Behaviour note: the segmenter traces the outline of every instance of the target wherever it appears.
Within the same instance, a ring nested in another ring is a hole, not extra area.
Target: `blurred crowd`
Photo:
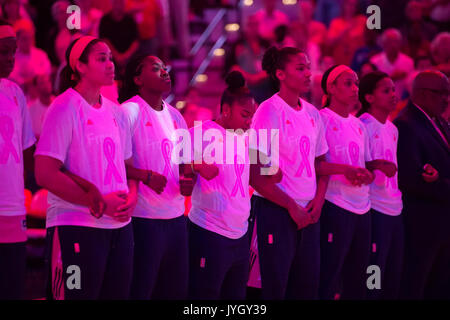
[[[346,64],[359,74],[359,78],[372,71],[379,70],[385,72],[395,81],[398,100],[398,108],[393,117],[404,107],[410,94],[412,81],[418,72],[425,69],[435,68],[450,76],[450,1],[414,0],[406,1],[332,0],[300,0],[295,7],[291,6],[290,10],[299,10],[294,19],[290,19],[286,12],[279,10],[281,1],[273,0],[262,0],[263,8],[244,18],[240,39],[232,45],[227,62],[227,68],[241,71],[245,76],[251,90],[258,102],[264,101],[274,93],[270,88],[270,83],[266,74],[261,67],[261,60],[266,49],[273,45],[278,47],[291,46],[297,47],[306,52],[310,60],[312,75],[312,88],[307,99],[317,107],[321,109],[323,93],[320,84],[323,72],[334,64]],[[367,16],[366,9],[371,4],[379,5],[381,13],[381,30],[369,29],[366,25]],[[450,114],[447,110],[446,118],[448,122]],[[355,112],[360,108],[356,105]]]
[[[274,92],[267,75],[261,66],[262,57],[266,49],[272,45],[279,47],[294,46],[306,52],[309,58],[312,72],[312,88],[306,99],[321,109],[323,92],[320,86],[320,80],[324,71],[334,64],[344,64],[349,66],[361,76],[373,70],[385,71],[395,81],[398,100],[398,108],[393,117],[404,107],[410,93],[412,80],[419,71],[433,67],[450,76],[450,0],[398,0],[394,1],[372,0],[299,0],[293,5],[284,6],[281,0],[255,0],[262,8],[251,14],[243,15],[238,40],[227,44],[224,73],[237,69],[243,73],[251,91],[258,103],[270,97]],[[117,101],[117,89],[126,64],[133,55],[140,53],[150,53],[160,56],[168,65],[173,58],[187,58],[190,50],[189,21],[202,18],[204,6],[242,7],[247,1],[217,0],[202,1],[190,0],[100,0],[0,0],[2,18],[12,24],[17,34],[17,49],[15,66],[10,78],[21,86],[26,95],[36,136],[39,136],[43,117],[54,96],[58,94],[58,76],[65,64],[65,52],[71,41],[82,35],[93,35],[105,39],[112,50],[117,73],[115,85],[104,89],[102,93],[113,101]],[[214,113],[210,108],[203,106],[198,89],[190,87],[184,98],[186,102],[182,112],[190,126],[195,120],[212,118]],[[381,30],[371,30],[366,27],[366,8],[373,3],[381,8]],[[68,17],[67,8],[74,3],[81,9],[81,30],[67,28]],[[449,121],[450,110],[444,116]],[[297,12],[287,15],[286,10]]]

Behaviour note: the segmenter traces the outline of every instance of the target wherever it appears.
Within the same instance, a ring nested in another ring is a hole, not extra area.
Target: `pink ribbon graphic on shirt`
[[[351,162],[353,166],[358,166],[359,164],[359,148],[358,144],[352,141],[349,145],[349,153]]]
[[[301,158],[302,156],[301,163],[296,174],[296,177],[302,176],[302,175],[304,168],[306,168],[307,176],[310,177],[312,176],[311,165],[310,167],[309,159],[310,145],[310,141],[308,137],[304,136],[301,137],[299,144],[300,146]]]
[[[19,163],[20,161],[18,154],[13,144],[12,140],[14,132],[14,124],[11,118],[7,116],[0,116],[0,134],[4,141],[4,145],[3,149],[0,154],[0,163],[5,164],[8,160],[11,153],[14,159],[16,163]]]
[[[392,188],[395,189],[397,188],[396,182],[395,175],[393,177],[389,178],[387,176],[386,187],[387,188],[388,188],[390,184]],[[390,149],[386,149],[385,153],[386,159],[387,160],[393,162],[394,159],[392,151]]]
[[[243,185],[242,179],[242,175],[244,171],[245,165],[243,162],[238,160],[242,160],[241,158],[236,155],[235,154],[234,161],[234,167],[236,175],[236,181],[234,186],[231,192],[231,197],[235,197],[237,193],[237,192],[239,188],[242,197],[245,197],[245,191]]]
[[[123,183],[122,177],[120,175],[114,163],[115,151],[115,144],[113,140],[108,137],[104,139],[103,148],[104,154],[108,163],[104,181],[104,184],[107,185],[111,183],[112,177],[113,176],[118,183]]]
[[[162,152],[165,163],[164,172],[163,170],[163,175],[167,177],[168,173],[169,174],[174,178],[175,178],[175,176],[172,169],[171,162],[171,156],[173,145],[172,147],[172,142],[168,139],[163,139],[161,145]]]

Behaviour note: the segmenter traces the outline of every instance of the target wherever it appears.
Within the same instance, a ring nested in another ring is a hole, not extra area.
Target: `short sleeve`
[[[187,124],[185,120],[179,111],[173,108],[171,108],[171,113],[174,120],[175,120],[177,124],[177,128],[184,129],[188,129],[188,128]]]
[[[371,153],[370,142],[369,135],[367,130],[365,126],[364,126],[361,121],[360,125],[363,131],[364,137],[364,154],[365,162],[368,162],[373,160]]]
[[[316,121],[318,129],[316,148],[316,157],[322,156],[323,155],[327,153],[329,148],[326,140],[325,129],[323,122],[320,116],[318,116],[317,118],[316,116]]]
[[[36,139],[32,127],[31,119],[24,95],[18,87],[17,92],[17,97],[19,106],[21,110],[22,120],[22,140],[23,150],[25,150],[32,146],[36,141]]]
[[[131,133],[130,122],[129,122],[126,114],[126,110],[120,106],[118,106],[114,105],[113,108],[115,115],[118,120],[121,141],[123,145],[124,155],[124,160],[128,159],[132,157],[132,137]]]
[[[138,104],[134,102],[126,102],[128,103],[123,103],[120,107],[121,110],[123,114],[124,120],[130,132],[131,137],[133,136],[139,122],[140,112],[140,108]]]
[[[249,146],[251,149],[258,150],[262,152],[265,152],[271,148],[271,140],[276,139],[280,139],[280,126],[278,120],[277,114],[274,107],[270,104],[262,104],[258,109],[254,115],[252,121],[251,128],[255,134],[250,135],[249,142]],[[272,139],[267,139],[267,150],[260,150],[261,143],[259,141],[263,136],[268,137],[272,137]],[[278,131],[271,131],[276,130]]]
[[[60,103],[59,100],[56,104],[55,102],[49,107],[43,125],[42,130],[35,155],[40,155],[52,157],[64,163],[72,140],[72,135],[74,116],[70,105],[66,103]]]

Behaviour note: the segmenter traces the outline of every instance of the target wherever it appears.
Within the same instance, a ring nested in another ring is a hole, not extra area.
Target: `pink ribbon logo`
[[[105,176],[104,183],[106,185],[110,184],[113,176],[118,183],[123,183],[122,177],[120,175],[114,163],[115,151],[115,145],[114,141],[110,138],[109,137],[104,139],[103,148],[104,154],[108,163],[108,164]]]
[[[394,177],[388,178],[387,179],[386,184],[386,188],[390,187],[389,186],[390,184],[393,189],[397,189],[396,178],[395,180],[396,175],[392,176]],[[386,159],[387,160],[393,162],[394,159],[392,151],[390,149],[386,149],[385,153]]]
[[[171,162],[171,158],[172,148],[173,150],[172,142],[168,139],[163,139],[161,146],[163,156],[165,163],[164,172],[163,170],[163,175],[167,177],[169,173],[173,178],[175,178],[175,176],[172,169]]]
[[[359,164],[359,148],[358,144],[352,141],[349,145],[349,153],[351,162],[353,166],[358,166]]]
[[[236,197],[236,195],[238,190],[238,188],[240,192],[242,197],[245,197],[245,191],[243,185],[242,179],[242,175],[244,171],[245,165],[241,158],[236,155],[235,154],[234,161],[234,167],[236,175],[236,181],[234,186],[231,192],[231,197]]]
[[[13,144],[12,140],[14,132],[14,124],[11,118],[5,115],[0,117],[0,135],[2,136],[4,143],[3,149],[0,154],[0,163],[6,164],[9,158],[10,154],[14,157],[16,164],[20,162],[19,156]]]
[[[296,177],[302,176],[304,168],[306,168],[307,176],[310,177],[312,176],[312,172],[311,167],[309,162],[310,142],[309,138],[305,136],[302,136],[299,143],[300,147],[301,157],[302,157],[300,165],[296,174]]]

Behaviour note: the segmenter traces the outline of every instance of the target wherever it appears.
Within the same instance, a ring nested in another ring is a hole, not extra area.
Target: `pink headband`
[[[355,72],[352,69],[345,65],[339,65],[331,71],[327,79],[327,87],[337,79],[343,72],[348,71],[349,71],[353,73]]]
[[[343,65],[339,65],[331,71],[327,79],[327,84],[326,82],[327,90],[328,92],[328,86],[336,80],[343,72],[347,71],[354,72],[352,69],[347,66]],[[322,98],[322,106],[325,106],[326,102],[329,97],[329,94],[324,94]]]
[[[14,30],[11,26],[7,25],[3,25],[1,26],[0,27],[0,39],[12,37],[16,37],[15,31]]]
[[[69,57],[69,61],[71,69],[75,72],[76,70],[76,64],[85,49],[89,43],[97,38],[90,36],[84,36],[80,38],[79,38],[73,46],[70,53]]]

